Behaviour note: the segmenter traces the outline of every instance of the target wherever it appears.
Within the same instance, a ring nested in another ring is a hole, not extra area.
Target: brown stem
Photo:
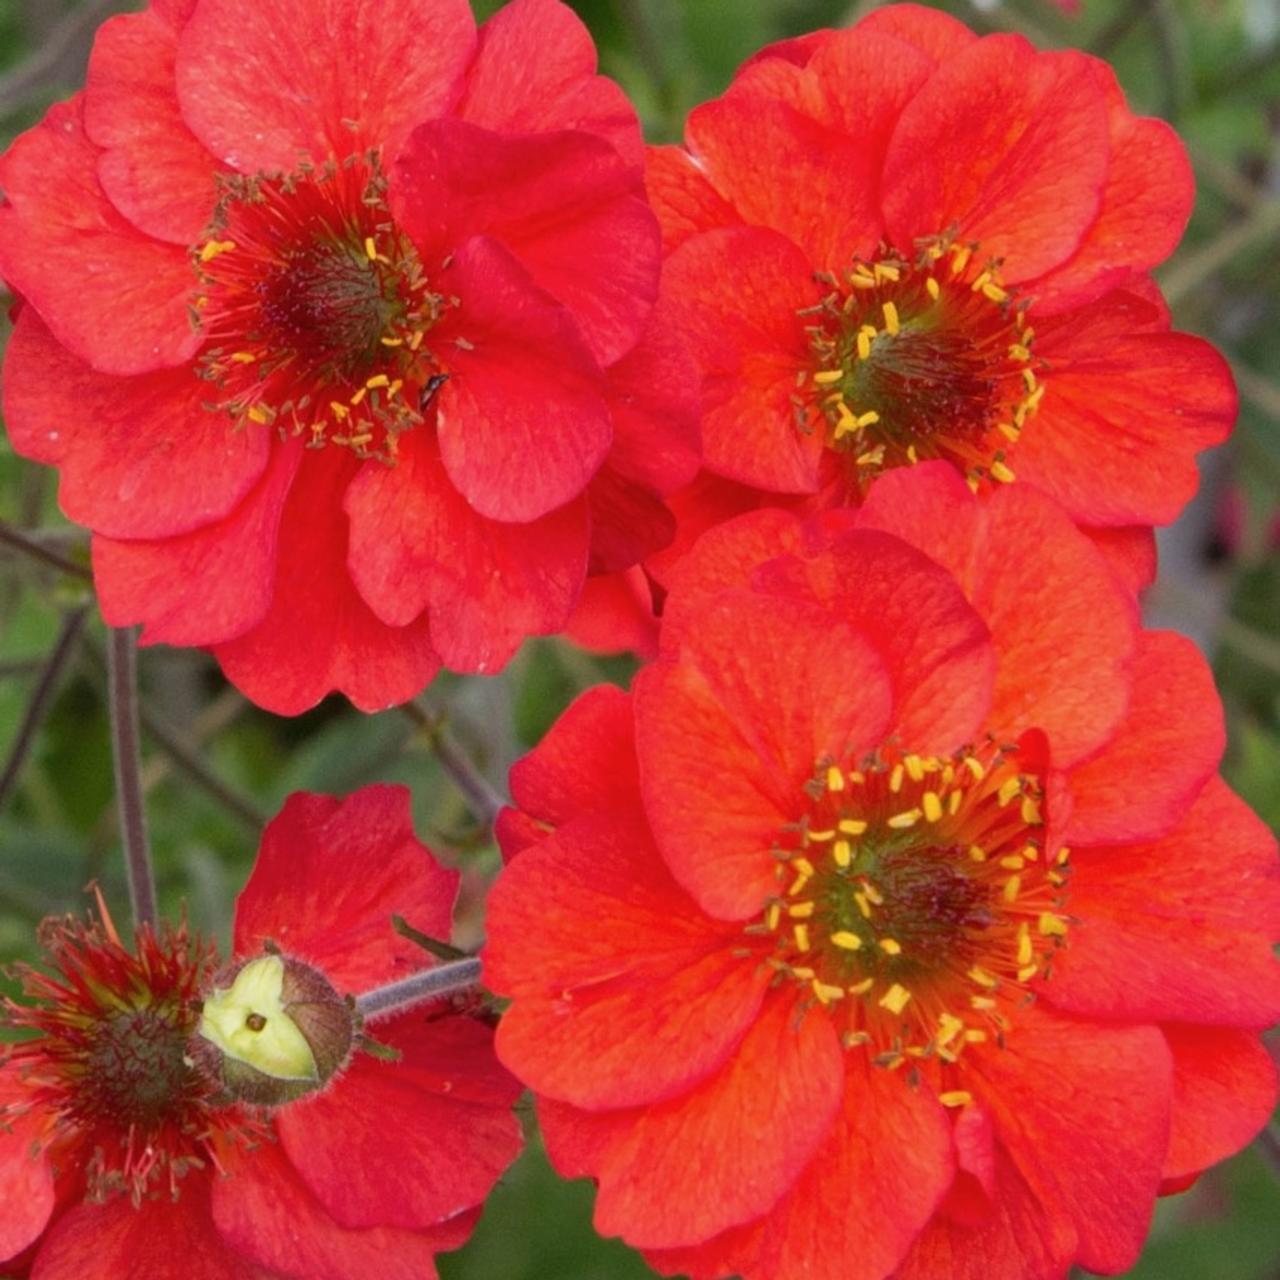
[[[136,638],[133,629],[110,629],[108,641],[108,689],[117,802],[129,891],[135,926],[154,925],[158,918],[157,899],[148,838],[142,785],[138,709]]]

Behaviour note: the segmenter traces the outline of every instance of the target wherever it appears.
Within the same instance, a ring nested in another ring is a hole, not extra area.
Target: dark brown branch
[[[56,569],[85,581],[92,581],[92,574],[89,568],[72,560],[53,548],[45,545],[27,533],[21,532],[7,524],[0,522],[0,543]]]
[[[0,809],[6,803],[33,744],[36,734],[46,715],[62,674],[72,654],[88,613],[89,606],[85,605],[65,613],[55,645],[43,665],[43,671],[33,691],[0,780]]]

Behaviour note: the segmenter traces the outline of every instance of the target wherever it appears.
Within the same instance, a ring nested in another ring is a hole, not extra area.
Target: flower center
[[[997,262],[982,263],[973,246],[949,245],[940,240],[928,243],[912,261],[883,246],[875,261],[858,260],[844,277],[823,274],[817,278],[831,290],[819,304],[805,311],[815,368],[803,375],[796,401],[800,428],[822,431],[830,448],[849,457],[853,480],[862,488],[884,468],[944,457],[964,470],[973,488],[985,477],[1005,484],[1015,479],[1003,452],[1018,436],[1044,394],[1032,358],[1033,332],[1026,322],[1027,303],[1019,303],[1001,283]]]
[[[198,371],[219,390],[211,408],[228,413],[236,424],[274,425],[284,434],[302,434],[313,444],[333,443],[351,448],[363,457],[395,458],[398,434],[423,422],[432,396],[445,376],[422,343],[449,301],[432,292],[414,246],[391,217],[376,153],[291,174],[228,178],[208,236],[191,250],[200,285],[192,321],[207,339]]]
[[[213,950],[194,943],[184,928],[140,931],[135,952],[126,951],[104,911],[101,922],[88,924],[71,919],[48,921],[41,933],[51,963],[49,971],[19,966],[24,1000],[5,1002],[2,1023],[35,1035],[7,1047],[2,1061],[12,1065],[25,1089],[25,1101],[0,1108],[0,1127],[10,1115],[35,1111],[44,1118],[42,1144],[52,1152],[59,1169],[83,1173],[90,1198],[102,1199],[123,1191],[136,1203],[153,1194],[178,1195],[181,1178],[193,1168],[217,1166],[222,1143],[260,1137],[259,1127],[237,1109],[215,1110],[212,1087],[193,1068],[187,1048],[200,1016],[200,990],[213,970]]]
[[[854,767],[824,763],[808,789],[809,809],[799,824],[781,833],[777,850],[780,889],[748,931],[772,944],[767,962],[841,1020],[846,1047],[866,1043],[883,1066],[929,1056],[953,1063],[966,1044],[1004,1037],[1032,980],[1046,975],[1069,926],[1064,908],[1068,853],[1046,848],[1039,780],[1018,769],[1016,748],[989,743],[942,759],[882,750]]]

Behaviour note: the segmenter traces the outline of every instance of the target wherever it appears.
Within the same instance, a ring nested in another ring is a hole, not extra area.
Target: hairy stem
[[[121,835],[125,854],[128,885],[135,926],[154,925],[158,917],[157,899],[148,838],[142,786],[138,708],[136,637],[133,629],[110,629],[108,641],[108,687],[116,793]]]
[[[477,957],[468,957],[463,959],[440,965],[362,994],[356,999],[356,1008],[365,1021],[399,1012],[425,1002],[464,991],[477,985],[481,974],[481,960]]]

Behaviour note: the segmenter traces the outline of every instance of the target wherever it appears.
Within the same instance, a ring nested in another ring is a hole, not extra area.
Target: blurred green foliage
[[[1082,16],[1070,18],[1046,0],[949,1],[942,6],[981,30],[1019,30],[1044,46],[1080,46],[1110,59],[1137,110],[1170,118],[1188,142],[1199,181],[1199,201],[1183,246],[1160,274],[1180,326],[1215,340],[1235,366],[1243,394],[1240,429],[1207,467],[1203,496],[1164,541],[1160,583],[1147,602],[1151,621],[1192,634],[1214,657],[1231,733],[1226,775],[1269,822],[1280,825],[1280,349],[1280,6],[1276,0],[1084,0]],[[225,940],[235,894],[248,872],[260,824],[292,789],[346,792],[374,780],[412,785],[420,834],[467,872],[462,941],[479,938],[483,885],[498,863],[416,725],[398,712],[364,718],[336,699],[291,722],[247,706],[200,653],[146,651],[141,661],[145,710],[155,731],[144,731],[148,811],[164,908]],[[97,880],[120,918],[127,914],[112,794],[100,623],[94,614],[72,653],[0,814],[0,962],[32,955],[34,926],[45,913],[83,909],[85,885]],[[573,0],[599,42],[603,67],[630,91],[653,141],[678,139],[686,111],[723,88],[742,59],[770,40],[852,20],[873,5],[845,0]],[[535,1143],[494,1194],[472,1243],[441,1263],[445,1280],[629,1280],[650,1274],[636,1255],[591,1233],[589,1186],[555,1179]],[[1280,1185],[1256,1151],[1204,1177],[1192,1192],[1162,1203],[1144,1260],[1129,1274],[1140,1280],[1276,1280],[1280,1275]],[[575,692],[601,679],[626,680],[629,661],[595,659],[557,641],[529,644],[506,673],[492,679],[442,677],[425,698],[490,779],[501,787],[510,761],[535,742]],[[92,23],[77,24],[72,0],[0,0],[0,147],[79,83]],[[82,584],[0,548],[0,763],[7,758],[66,613],[89,601]],[[0,440],[0,515],[83,560],[84,541],[57,512],[53,476],[21,460]],[[483,17],[499,0],[476,0]],[[91,17],[109,6],[85,0]]]

